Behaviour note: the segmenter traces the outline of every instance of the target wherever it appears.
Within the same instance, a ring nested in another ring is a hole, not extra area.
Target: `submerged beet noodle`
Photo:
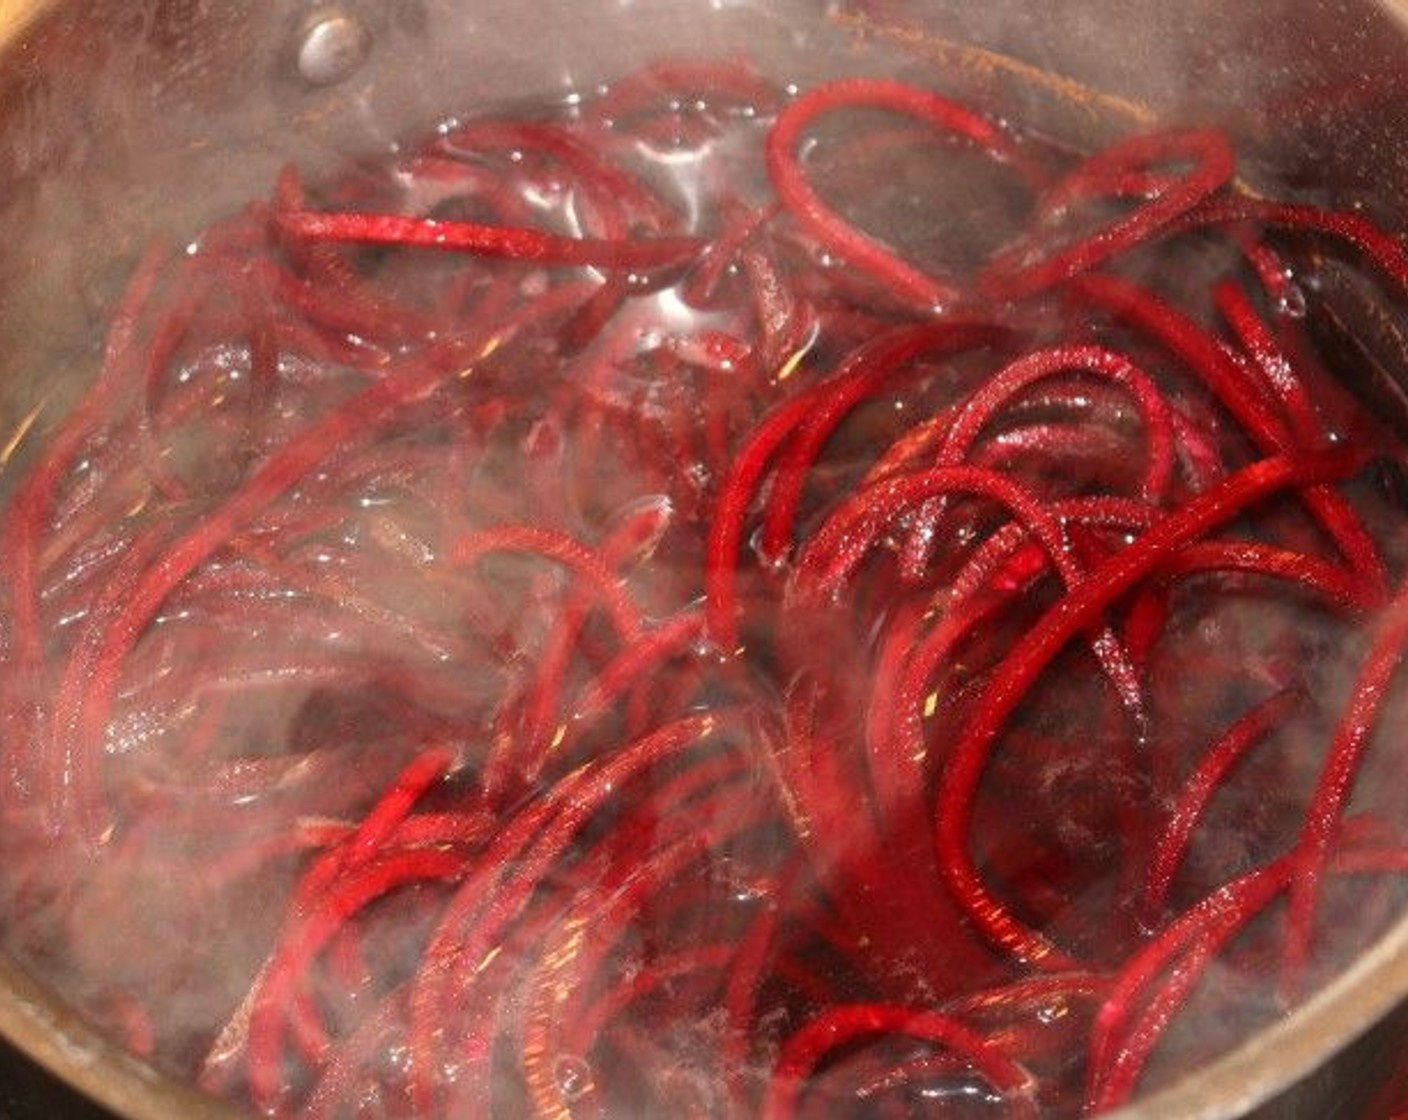
[[[160,1066],[270,1116],[1070,1116],[1113,1107],[1215,1057],[1316,990],[1401,911],[1408,844],[1399,796],[1408,757],[1382,728],[1405,714],[1394,680],[1408,634],[1408,539],[1400,528],[1404,450],[1349,391],[1313,327],[1318,263],[1357,270],[1393,316],[1408,302],[1406,250],[1367,216],[1249,192],[1229,138],[1213,128],[1140,133],[1083,155],[919,85],[862,76],[785,90],[742,64],[674,59],[562,104],[446,122],[428,139],[314,185],[289,168],[264,201],[138,263],[110,318],[99,374],[64,416],[41,405],[8,447],[1,531],[4,933],[10,949],[125,1045]],[[991,238],[953,201],[966,181],[987,196]]]

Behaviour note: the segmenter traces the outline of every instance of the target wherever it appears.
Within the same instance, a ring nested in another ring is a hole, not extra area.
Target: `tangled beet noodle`
[[[138,265],[112,318],[100,374],[74,410],[21,431],[3,516],[4,909],[9,947],[138,1054],[265,1113],[307,1116],[1068,1116],[1113,1106],[1216,1055],[1317,988],[1401,910],[1408,849],[1400,796],[1408,758],[1381,729],[1408,714],[1393,679],[1408,630],[1400,448],[1340,384],[1314,340],[1316,261],[1358,268],[1392,315],[1408,296],[1408,256],[1366,218],[1243,193],[1227,138],[1207,129],[1133,136],[1083,158],[913,84],[855,78],[786,93],[741,64],[671,61],[564,106],[449,122],[417,149],[313,188],[289,169],[267,200]]]

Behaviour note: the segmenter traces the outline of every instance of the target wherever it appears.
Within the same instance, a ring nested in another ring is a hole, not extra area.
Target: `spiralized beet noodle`
[[[1135,134],[1085,156],[912,83],[856,77],[785,92],[743,64],[671,60],[562,106],[451,122],[419,145],[313,186],[288,169],[268,199],[140,262],[111,318],[100,373],[66,417],[41,410],[13,452],[3,516],[4,911],[9,946],[136,1053],[267,1115],[336,1116],[1069,1116],[1112,1107],[1209,1059],[1316,990],[1400,911],[1408,853],[1400,796],[1408,755],[1382,729],[1407,714],[1393,680],[1408,634],[1402,448],[1343,385],[1316,329],[1316,263],[1356,269],[1393,316],[1408,302],[1408,254],[1368,217],[1250,193],[1227,137],[1213,128]],[[968,185],[991,229],[955,203]]]

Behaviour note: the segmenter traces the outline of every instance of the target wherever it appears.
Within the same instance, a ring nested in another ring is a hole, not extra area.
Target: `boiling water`
[[[1401,447],[1335,379],[1336,350],[1322,348],[1315,259],[1295,240],[1267,239],[1291,273],[1259,295],[1254,240],[1209,225],[1155,238],[1103,264],[1223,339],[1212,348],[1270,409],[1285,405],[1211,305],[1216,282],[1241,284],[1291,359],[1317,429],[1282,436],[1283,458],[1327,463],[1193,533],[1055,648],[1033,681],[1014,685],[1032,642],[1084,582],[1104,580],[1143,536],[1270,454],[1187,360],[1070,287],[1010,298],[989,264],[1016,245],[1031,260],[1098,232],[1190,172],[1178,158],[1138,189],[1032,215],[1081,158],[1062,137],[1003,120],[1000,156],[891,109],[842,104],[809,126],[794,158],[822,205],[955,292],[945,307],[922,306],[777,199],[764,151],[779,114],[808,90],[711,58],[451,118],[387,152],[305,185],[290,174],[252,207],[141,263],[111,322],[98,386],[65,418],[42,410],[17,435],[5,523],[5,936],[9,948],[127,1047],[212,1091],[270,1112],[318,1115],[784,1115],[1070,1115],[1117,1100],[1118,1053],[1172,1019],[1138,1086],[1161,1086],[1276,1018],[1376,937],[1401,910],[1402,834],[1396,693],[1362,717],[1370,743],[1325,855],[1311,853],[1305,825],[1327,760],[1365,702],[1363,664],[1404,608],[1384,605],[1404,565]],[[425,248],[312,244],[294,218],[329,211],[429,217],[449,239],[471,222],[633,246],[698,239],[632,267],[552,265]],[[1115,354],[1134,374],[1077,355],[1009,395],[954,454],[941,441],[1002,369],[1059,346]],[[1294,891],[1225,914],[1290,851],[1321,879],[1306,963],[1292,960]],[[1209,794],[1163,887],[1151,886],[1208,752],[1255,712],[1270,713]],[[1113,1012],[1142,951],[1201,913],[1197,934]],[[971,792],[957,792],[965,757],[1014,687]],[[892,503],[896,481],[938,469],[968,481]],[[1207,556],[1212,540],[1277,551],[1284,566]],[[942,838],[954,811],[965,815],[960,860]],[[826,409],[889,363],[827,428]],[[1206,967],[1200,984],[1174,1005],[1178,976]],[[916,70],[899,48],[872,76]],[[1354,569],[1360,537],[1385,573]],[[1355,253],[1334,250],[1360,278],[1381,282]],[[965,858],[994,906],[965,893]],[[1023,494],[1043,512],[1011,529]]]

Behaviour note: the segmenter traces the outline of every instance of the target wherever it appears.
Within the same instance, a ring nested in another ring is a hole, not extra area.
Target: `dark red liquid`
[[[6,936],[10,948],[139,1054],[263,1112],[315,1115],[1070,1115],[1111,1106],[1214,1058],[1312,992],[1399,915],[1407,864],[1393,675],[1406,630],[1403,447],[1343,383],[1315,286],[1319,262],[1351,270],[1398,316],[1408,279],[1400,242],[1363,219],[1246,195],[1224,136],[1194,129],[1135,137],[1088,156],[910,85],[864,78],[788,92],[738,64],[666,63],[577,98],[448,123],[427,140],[314,186],[288,172],[270,195],[175,253],[152,250],[115,311],[99,380],[75,412],[22,432],[3,522]]]

